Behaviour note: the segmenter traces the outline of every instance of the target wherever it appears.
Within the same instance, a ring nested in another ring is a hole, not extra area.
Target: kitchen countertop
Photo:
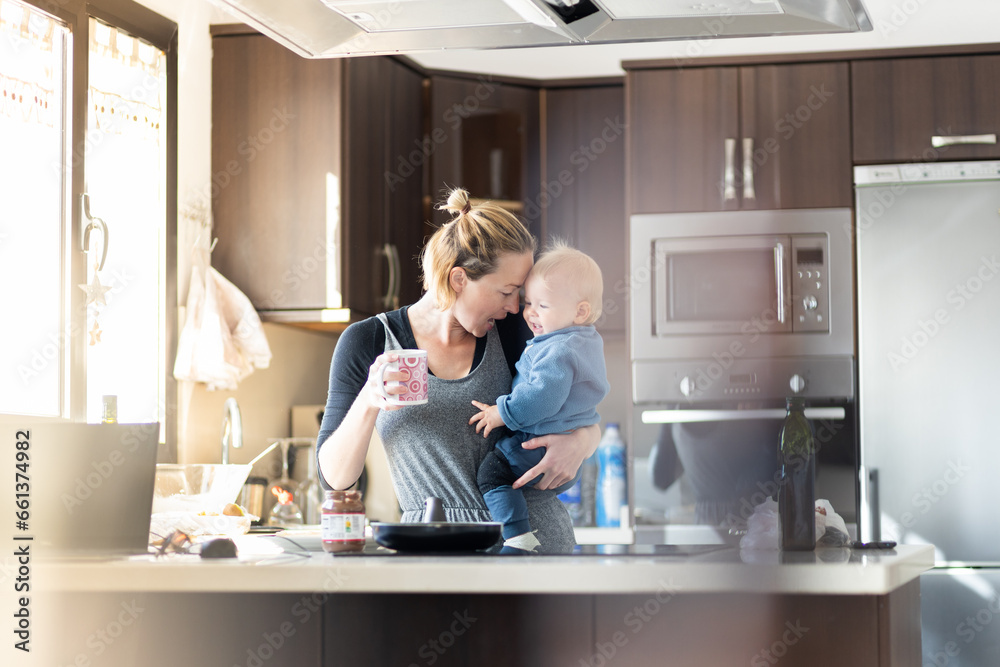
[[[915,579],[934,564],[932,545],[901,545],[892,550],[819,549],[805,553],[751,552],[724,545],[686,546],[666,555],[624,554],[513,556],[469,554],[431,555],[399,554],[381,551],[379,555],[332,555],[322,551],[278,547],[284,541],[258,536],[238,537],[239,559],[205,559],[192,555],[142,556],[129,558],[37,560],[33,583],[40,592],[113,592],[117,591],[261,593],[270,592],[381,593],[484,593],[603,594],[655,593],[667,590],[677,593],[753,593],[847,595],[885,595]]]

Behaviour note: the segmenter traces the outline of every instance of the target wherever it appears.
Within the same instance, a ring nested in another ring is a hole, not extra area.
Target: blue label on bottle
[[[619,448],[608,448],[601,456],[601,470],[597,487],[596,518],[597,525],[601,527],[619,527],[621,523],[621,508],[627,503],[626,490],[625,469],[623,451]]]
[[[579,480],[573,486],[557,496],[558,498],[565,503],[570,503],[577,504],[581,502],[581,485]]]

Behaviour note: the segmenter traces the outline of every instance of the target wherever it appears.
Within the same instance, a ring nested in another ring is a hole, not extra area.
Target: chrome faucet
[[[222,464],[229,464],[229,445],[235,448],[241,448],[243,444],[243,433],[241,413],[237,402],[235,398],[230,397],[225,401],[224,408],[224,415],[222,425],[221,443],[222,449]]]

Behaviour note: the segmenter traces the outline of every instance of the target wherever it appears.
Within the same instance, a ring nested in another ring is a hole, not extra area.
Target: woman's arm
[[[339,426],[322,444],[317,454],[319,470],[322,476],[333,489],[347,489],[358,480],[364,468],[369,444],[374,428],[378,410],[370,405],[368,398],[364,393],[360,393]]]
[[[545,446],[547,450],[541,461],[534,467],[528,471],[513,484],[513,488],[519,488],[539,475],[545,475],[534,487],[541,490],[557,488],[574,478],[583,461],[595,452],[600,440],[600,426],[594,424],[566,434],[553,434],[537,437],[523,443],[523,447],[530,449]]]
[[[396,355],[376,355],[375,351],[384,344],[384,340],[376,346],[375,333],[382,328],[378,320],[369,320],[351,326],[342,334],[334,353],[331,367],[328,398],[318,439],[317,460],[321,480],[334,489],[346,489],[356,482],[363,471],[369,444],[379,410],[395,408],[387,405],[377,388],[377,375],[380,367]],[[384,379],[389,382],[398,380],[397,374],[387,373]],[[399,393],[403,388],[391,385],[386,389],[390,393]]]

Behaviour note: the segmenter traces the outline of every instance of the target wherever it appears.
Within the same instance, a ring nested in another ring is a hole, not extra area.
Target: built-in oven
[[[742,398],[771,399],[797,394],[809,397],[853,397],[853,280],[851,246],[851,214],[849,209],[792,210],[634,215],[630,223],[630,342],[633,377],[633,398],[636,403],[667,401],[724,401]]]

